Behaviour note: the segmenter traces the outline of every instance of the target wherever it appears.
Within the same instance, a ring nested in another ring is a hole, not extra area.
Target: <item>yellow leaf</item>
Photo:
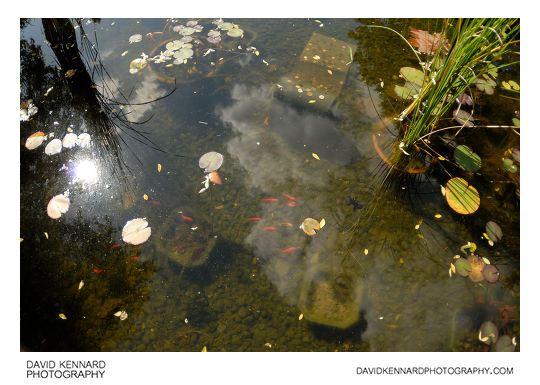
[[[44,232],[44,234],[47,240],[49,237],[47,232],[46,232]]]
[[[402,258],[401,256],[399,261],[401,265],[402,263],[403,265],[404,261],[403,256]]]
[[[367,255],[368,253],[368,249],[364,249],[364,254]]]
[[[67,318],[63,313],[59,313],[59,315],[58,315],[61,319],[66,320]]]
[[[148,195],[146,194],[144,194],[143,197],[144,200],[148,200]]]
[[[312,154],[312,155],[315,159],[320,160],[319,156],[317,154],[313,153]]]
[[[317,101],[315,100],[309,100],[308,103],[314,103]]]
[[[332,71],[329,69],[326,71],[331,75],[332,75]]]
[[[442,215],[440,214],[435,214],[434,217],[437,218],[442,218]]]
[[[157,167],[158,172],[161,172],[162,167],[161,164],[159,164],[158,162]]]
[[[507,89],[511,89],[511,88],[510,84],[505,81],[503,81],[502,84],[503,87]]]
[[[451,264],[451,269],[454,274],[456,273],[455,265],[452,263]]]
[[[322,218],[319,223],[319,228],[321,228],[325,226],[325,220],[326,219]]]
[[[121,54],[121,56],[125,56],[128,52],[127,50],[125,51]]]
[[[24,241],[23,240],[23,238],[20,238],[20,242]]]
[[[224,208],[224,205],[222,204],[219,205],[214,208],[217,210],[219,210]]]
[[[208,347],[204,346],[203,345],[202,352],[207,352],[207,348]]]
[[[78,290],[82,289],[83,285],[84,287],[84,282],[85,281],[81,280],[78,287]]]
[[[303,313],[301,313],[298,318],[300,320],[304,319],[303,318]]]

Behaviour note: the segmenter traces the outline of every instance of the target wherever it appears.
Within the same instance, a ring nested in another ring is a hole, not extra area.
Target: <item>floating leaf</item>
[[[494,265],[490,264],[486,264],[483,269],[482,273],[485,280],[490,283],[494,283],[498,281],[499,277],[499,273],[497,268]]]
[[[175,41],[168,42],[166,45],[166,49],[170,51],[174,51],[179,49],[183,47],[184,45],[184,43],[180,40],[173,40]]]
[[[460,250],[463,252],[465,252],[466,249],[470,249],[469,250],[472,254],[477,248],[476,244],[473,242],[467,242],[467,244],[462,246],[461,246]]]
[[[32,150],[40,146],[45,139],[46,137],[44,133],[40,131],[38,131],[28,137],[25,143],[25,147],[29,150]]]
[[[401,86],[397,85],[394,87],[394,91],[398,97],[402,98],[403,99],[413,99],[414,95],[418,94],[420,90],[419,86],[409,82],[406,82],[404,86]]]
[[[471,96],[463,92],[455,99],[459,102],[459,103],[467,105],[472,106],[473,102]]]
[[[511,151],[511,155],[514,161],[517,161],[515,162],[520,163],[520,150],[517,148],[513,148],[509,151]]]
[[[313,153],[312,154],[312,155],[315,159],[320,160],[319,156],[317,154]]]
[[[448,41],[445,39],[441,42],[442,34],[440,33],[431,34],[427,31],[416,29],[412,27],[410,32],[411,36],[408,40],[412,46],[417,48],[419,52],[423,53],[432,54],[436,51],[441,43],[447,50],[450,47]]]
[[[474,127],[474,119],[473,119],[471,114],[468,113],[468,112],[461,109],[456,109],[458,110],[453,111],[453,116],[454,118],[457,122],[465,127]]]
[[[129,44],[140,42],[142,39],[142,35],[140,34],[135,34],[129,37]]]
[[[220,32],[215,30],[211,30],[206,34],[210,37],[218,37],[220,36]]]
[[[184,47],[175,52],[173,56],[177,59],[182,59],[180,60],[187,59],[193,56],[194,52],[191,48]]]
[[[517,166],[514,164],[512,160],[507,158],[504,158],[502,159],[503,163],[503,168],[508,172],[513,173],[517,172]]]
[[[234,24],[233,24],[229,22],[223,22],[219,24],[218,23],[218,28],[219,28],[226,31],[231,30],[233,27],[234,29]]]
[[[161,172],[162,168],[162,166],[159,162],[157,165],[157,171],[160,172]]]
[[[137,218],[127,222],[123,228],[122,233],[122,238],[126,243],[134,245],[138,245],[143,243],[147,241],[151,234],[151,229],[148,225],[146,218]]]
[[[68,319],[67,318],[64,313],[60,313],[58,314],[59,318],[60,318],[64,320]]]
[[[137,58],[132,61],[131,60],[129,72],[132,74],[136,73],[140,70],[146,67],[147,63],[147,60],[142,58]]]
[[[474,213],[480,207],[480,198],[477,190],[472,186],[468,184],[466,180],[458,177],[454,177],[449,180],[446,185],[446,199],[450,207],[455,211],[461,214],[465,214],[465,215]]]
[[[50,155],[52,155],[60,153],[62,148],[62,142],[60,139],[56,138],[49,142],[45,148],[45,154]]]
[[[219,169],[223,163],[223,155],[217,152],[213,151],[206,153],[200,157],[199,162],[199,167],[204,169],[205,172],[208,173]]]
[[[202,352],[207,352],[207,347],[205,346],[204,345],[201,351]]]
[[[423,85],[424,81],[424,72],[418,69],[410,67],[402,67],[401,69],[400,67],[400,72],[404,79],[409,82],[421,87]]]
[[[78,290],[81,290],[84,285],[84,281],[82,279],[79,283],[78,288]]]
[[[144,194],[143,197],[144,200],[148,200],[148,195],[146,194]]]
[[[369,253],[368,249],[364,249],[364,254],[367,255],[368,255],[368,251]]]
[[[242,29],[238,28],[234,28],[229,30],[228,29],[227,35],[233,37],[240,37],[242,36],[244,32]]]
[[[219,43],[221,41],[221,37],[219,36],[210,36],[206,38],[209,43],[215,44]]]
[[[301,313],[298,318],[298,320],[302,320],[303,318],[303,313]]]
[[[454,153],[454,158],[460,167],[462,167],[465,171],[474,172],[481,168],[481,158],[477,154],[472,151],[472,149],[465,145],[460,145],[455,148]]]
[[[474,81],[474,83],[476,86],[480,91],[484,91],[486,94],[491,95],[495,92],[493,86],[497,83],[493,84],[490,80],[483,78],[479,78]]]
[[[471,266],[467,260],[463,258],[459,258],[455,259],[453,263],[455,268],[456,273],[463,277],[467,277],[471,271],[472,270]]]
[[[301,227],[301,229],[308,235],[315,235],[316,233],[320,228],[320,223],[315,219],[311,218],[307,218],[302,222]]]
[[[474,255],[472,255],[467,258],[467,260],[471,266],[471,270],[468,276],[473,282],[480,282],[484,280],[483,271],[484,267],[486,266],[482,259]]]
[[[320,224],[320,228],[323,228],[325,225],[325,220],[326,219],[322,218],[319,223]]]
[[[520,125],[520,119],[516,118],[513,118],[512,121],[513,125],[518,127],[519,129]]]
[[[515,90],[519,90],[518,91],[520,90],[520,86],[515,81],[511,80],[507,84]]]
[[[79,135],[77,139],[77,145],[78,145],[82,148],[88,147],[90,145],[91,139],[90,135],[87,133],[83,133]]]
[[[75,75],[76,71],[76,69],[70,69],[68,70],[67,70],[64,76],[66,77],[64,78],[69,78]]]
[[[57,195],[50,200],[47,206],[47,213],[50,218],[55,219],[60,218],[62,214],[64,214],[68,211],[70,204],[69,198],[61,194]]]
[[[480,328],[479,335],[478,337],[480,341],[488,345],[497,342],[498,336],[498,330],[496,326],[493,322],[489,321],[485,321],[481,326]]]
[[[507,335],[504,335],[500,337],[495,346],[495,351],[500,352],[514,352],[515,350],[515,345],[511,338]]]
[[[497,242],[502,239],[503,234],[502,230],[498,224],[492,221],[489,221],[486,225],[486,232],[488,236],[493,242]]]
[[[77,141],[77,135],[73,133],[69,133],[65,135],[62,141],[62,143],[63,147],[67,148],[71,148],[76,145]]]

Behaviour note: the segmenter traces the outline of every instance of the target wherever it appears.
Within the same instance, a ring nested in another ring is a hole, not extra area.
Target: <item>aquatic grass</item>
[[[514,39],[519,36],[520,24],[518,19],[446,19],[443,24],[440,41],[433,55],[429,55],[425,63],[421,61],[418,53],[407,39],[398,32],[387,27],[379,26],[372,26],[390,30],[399,35],[408,45],[418,60],[424,74],[424,79],[420,91],[409,105],[400,113],[398,120],[406,122],[402,127],[403,138],[400,147],[405,154],[409,147],[432,133],[441,117],[448,111],[453,104],[457,96],[464,92],[477,81],[496,76],[496,70],[516,63],[500,64],[494,64],[510,51],[511,47],[520,41]]]

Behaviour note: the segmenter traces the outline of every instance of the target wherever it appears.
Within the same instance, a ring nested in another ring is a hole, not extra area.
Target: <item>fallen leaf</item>
[[[157,167],[158,172],[161,172],[162,167],[161,164],[159,164],[158,162]]]
[[[59,318],[60,318],[64,320],[65,320],[68,318],[64,315],[66,314],[60,313],[58,314]]]
[[[437,218],[442,218],[442,215],[440,214],[435,214],[434,217]]]
[[[70,204],[69,198],[63,195],[64,194],[59,194],[52,198],[49,202],[47,206],[47,213],[50,218],[55,219],[60,218],[62,214],[64,214],[68,211]]]
[[[315,159],[320,160],[319,156],[317,154],[313,153],[312,154],[312,155]]]
[[[126,243],[134,245],[138,245],[143,243],[147,241],[151,234],[151,229],[148,225],[146,218],[137,218],[127,222],[123,228],[122,233],[122,238]]]
[[[322,218],[319,223],[319,228],[323,228],[325,225],[325,220],[326,219]]]
[[[225,207],[224,204],[221,204],[215,207],[216,210],[220,210],[224,208]]]
[[[203,352],[207,352],[207,347],[205,346],[204,345],[201,351]]]
[[[368,249],[364,249],[364,254],[367,255],[368,253]]]
[[[300,320],[304,319],[303,318],[303,313],[301,313],[298,318]]]
[[[78,287],[78,290],[81,290],[84,285],[84,281],[82,280],[81,280]]]
[[[146,194],[144,194],[143,197],[144,200],[148,200],[148,195]]]
[[[332,71],[329,69],[326,71],[331,75],[332,75]]]
[[[44,234],[47,240],[49,237],[47,232],[46,232],[44,232]]]

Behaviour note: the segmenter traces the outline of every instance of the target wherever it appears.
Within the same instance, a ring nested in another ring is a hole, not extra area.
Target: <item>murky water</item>
[[[490,129],[482,138],[463,133],[478,149],[488,173],[472,176],[483,200],[479,212],[466,217],[453,212],[440,192],[448,177],[435,165],[422,174],[391,173],[374,146],[384,149],[387,135],[376,139],[374,128],[382,116],[395,116],[403,107],[391,94],[400,67],[416,63],[397,38],[388,33],[359,27],[361,20],[257,19],[232,20],[244,34],[230,37],[223,28],[219,45],[207,42],[207,31],[221,29],[211,20],[198,20],[203,31],[190,33],[193,55],[180,64],[152,63],[134,73],[129,72],[131,60],[167,50],[167,44],[182,37],[176,25],[190,26],[187,20],[132,19],[85,21],[75,29],[34,18],[21,26],[21,104],[32,98],[39,112],[21,126],[21,343],[24,349],[47,351],[201,351],[358,351],[483,351],[486,345],[478,340],[478,327],[485,321],[495,321],[504,333],[519,338],[519,201],[505,180],[493,178],[497,156],[520,141],[503,129]],[[452,259],[468,241],[477,243],[479,256],[487,257],[501,271],[498,283],[477,283],[448,273]],[[61,139],[69,132],[91,134],[92,146],[65,148],[57,155],[44,155],[45,143],[30,152],[24,146],[27,137],[38,130]],[[478,116],[490,124],[508,124],[519,104],[496,102],[496,95],[478,106]],[[133,218],[147,218],[152,233],[148,241],[137,247],[122,242],[122,226]],[[218,172],[223,184],[210,183],[204,192],[204,170],[199,167],[199,157],[211,150],[223,154],[225,160]],[[51,197],[68,191],[71,208],[58,219],[48,218],[46,208]],[[389,25],[404,33],[409,27],[432,28],[435,20],[389,20],[362,21]],[[489,219],[499,223],[505,235],[493,248],[481,236]],[[324,226],[312,237],[299,228],[305,218],[324,219]],[[320,74],[315,85],[301,79],[310,71]],[[129,316],[124,321],[114,314],[124,309]],[[141,34],[141,41],[129,43],[132,35]],[[65,76],[67,69],[76,69],[74,76]]]

